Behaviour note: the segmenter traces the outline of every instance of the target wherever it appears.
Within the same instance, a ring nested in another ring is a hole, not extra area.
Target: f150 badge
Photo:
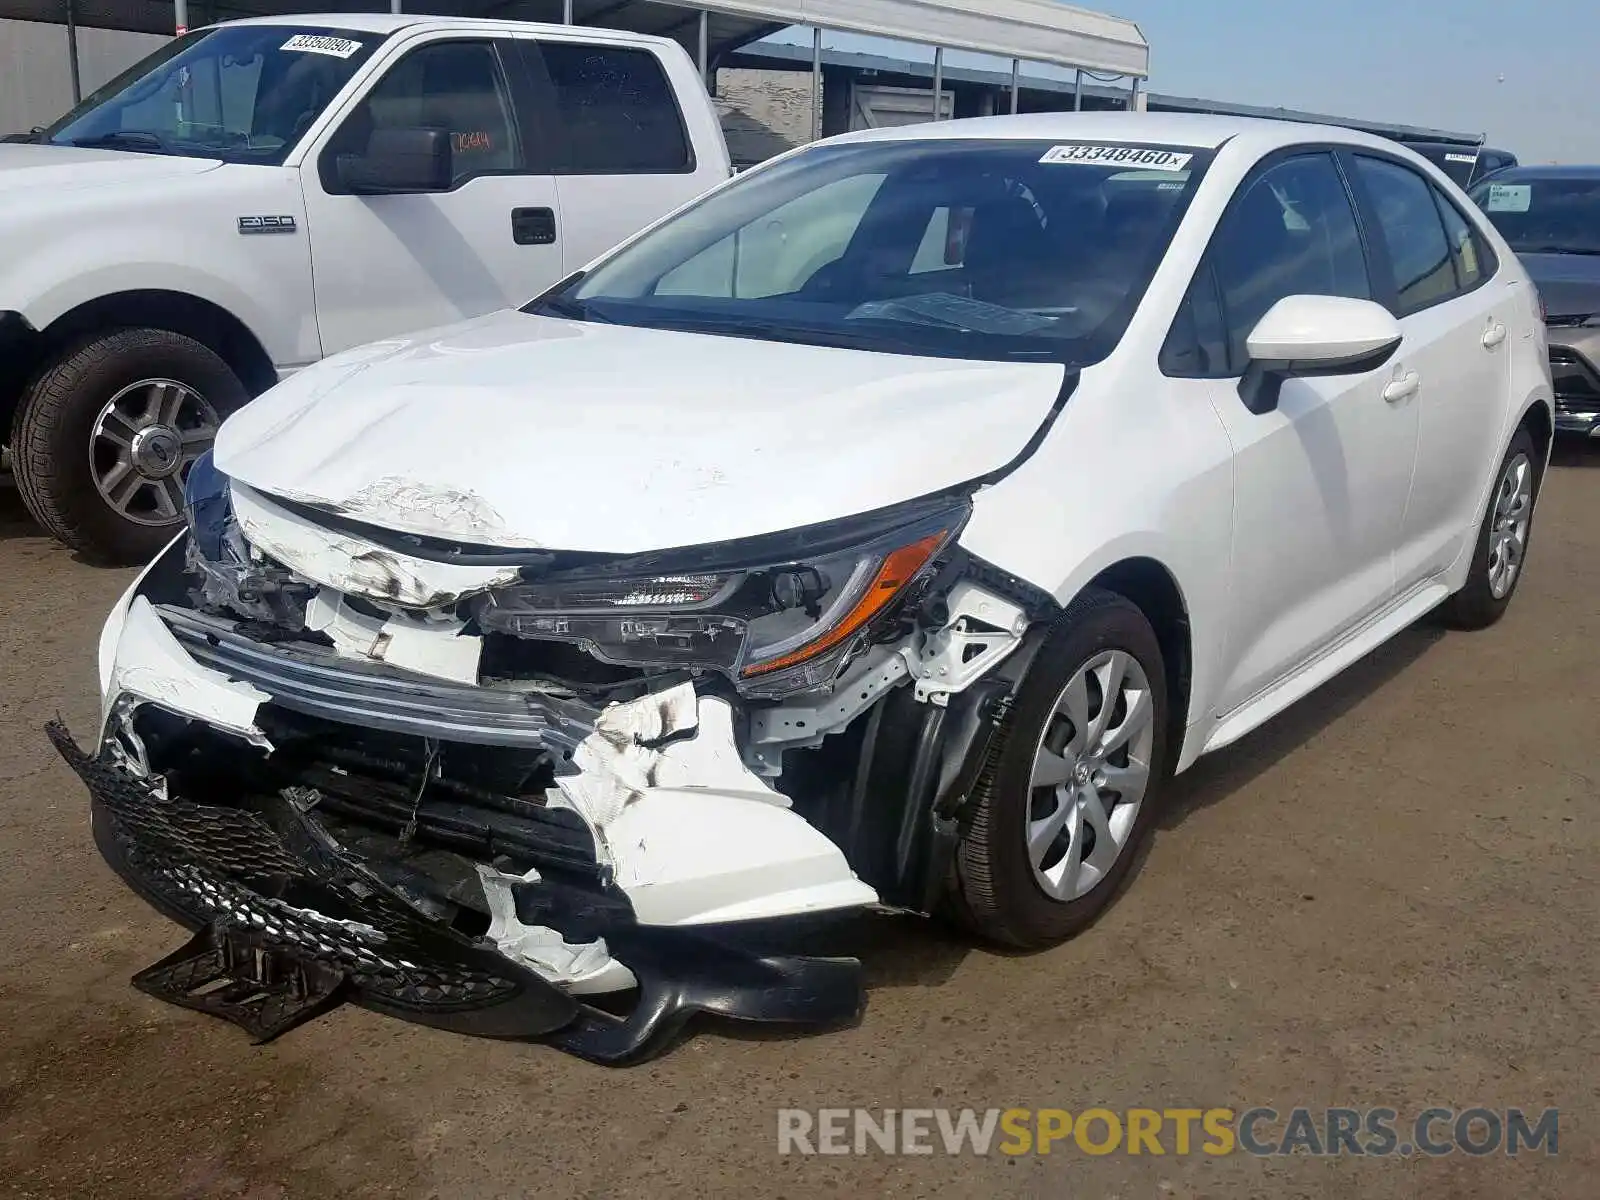
[[[278,216],[239,216],[238,221],[238,232],[242,235],[252,234],[295,233],[297,229],[296,221],[293,216],[282,215]]]

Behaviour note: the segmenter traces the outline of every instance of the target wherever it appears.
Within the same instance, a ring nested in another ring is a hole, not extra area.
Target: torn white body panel
[[[731,707],[718,697],[697,698],[691,683],[607,709],[573,759],[580,774],[560,778],[551,799],[577,811],[593,830],[599,852],[643,924],[687,925],[750,920],[875,905],[878,894],[854,874],[840,849],[793,811],[788,801],[744,765],[734,736]]]
[[[522,876],[509,876],[479,863],[478,875],[491,915],[491,925],[485,936],[500,952],[574,994],[596,994],[624,990],[637,984],[631,971],[610,956],[604,938],[577,945],[567,942],[558,931],[547,927],[525,925],[517,915],[512,884],[538,882],[539,874],[533,870]]]
[[[477,684],[483,639],[464,633],[464,623],[453,618],[428,619],[395,615],[382,619],[355,610],[338,591],[322,587],[306,608],[306,629],[324,634],[334,642],[335,651],[345,657],[378,663],[453,682]]]
[[[461,597],[514,582],[520,576],[517,567],[471,566],[422,559],[377,545],[360,537],[325,528],[279,506],[237,482],[231,492],[234,513],[242,533],[253,549],[312,581],[344,593],[369,597],[408,609],[421,611],[444,607]]]
[[[133,597],[117,632],[108,686],[103,695],[102,730],[117,699],[127,693],[184,716],[195,718],[266,747],[266,738],[255,724],[258,707],[272,698],[253,686],[228,679],[220,673],[200,665],[184,650],[144,596]]]

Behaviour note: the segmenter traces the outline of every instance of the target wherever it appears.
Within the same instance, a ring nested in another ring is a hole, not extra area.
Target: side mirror
[[[339,181],[349,192],[360,195],[443,192],[449,190],[453,179],[452,149],[449,131],[439,129],[410,128],[392,128],[373,131],[364,153],[340,155],[337,162]]]
[[[1379,368],[1391,358],[1402,341],[1402,332],[1395,317],[1379,304],[1369,300],[1302,294],[1282,298],[1266,312],[1247,339],[1248,365],[1239,383],[1239,394],[1250,412],[1260,414],[1276,410],[1282,383],[1289,378],[1362,374]]]

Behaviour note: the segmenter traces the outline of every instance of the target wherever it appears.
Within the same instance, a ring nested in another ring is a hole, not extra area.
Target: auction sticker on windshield
[[[362,42],[344,38],[326,35],[296,34],[286,41],[280,49],[284,51],[295,51],[322,54],[347,59],[362,48]]]
[[[1141,146],[1127,146],[1079,144],[1055,145],[1043,155],[1039,162],[1046,164],[1081,164],[1132,165],[1176,171],[1185,169],[1193,157],[1192,153],[1183,153]]]
[[[1486,212],[1527,213],[1531,204],[1531,184],[1491,184],[1488,190]]]

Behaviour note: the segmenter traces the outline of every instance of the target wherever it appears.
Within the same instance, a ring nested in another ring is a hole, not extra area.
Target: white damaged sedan
[[[190,942],[134,978],[144,990],[271,1037],[343,1000],[451,1030],[545,1041],[598,1062],[630,1062],[660,1050],[690,1013],[821,1026],[853,1020],[863,1003],[857,962],[818,954],[838,920],[868,910],[954,915],[987,940],[1038,948],[1076,933],[1110,902],[1155,823],[1164,780],[1257,726],[1432,609],[1462,628],[1496,621],[1518,587],[1551,438],[1552,396],[1537,296],[1514,255],[1446,177],[1399,146],[1345,130],[1219,118],[1067,113],[879,130],[816,144],[733,179],[521,309],[335,356],[296,375],[232,418],[187,475],[188,531],[149,567],[111,614],[99,651],[104,723],[89,751],[56,724],[51,737],[89,787],[97,846],[141,896],[194,931]]]

